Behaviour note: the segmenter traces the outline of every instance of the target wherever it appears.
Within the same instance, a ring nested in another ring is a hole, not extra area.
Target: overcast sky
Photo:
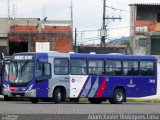
[[[74,27],[77,27],[78,31],[86,31],[84,32],[79,32],[78,37],[79,43],[83,42],[95,43],[99,43],[99,35],[97,31],[101,28],[102,24],[102,16],[103,0],[72,0],[73,2],[73,9]],[[10,0],[10,12],[11,16],[18,17],[23,17],[28,18],[26,17],[32,18],[30,17],[39,18],[43,18],[44,14],[43,10],[44,6],[46,6],[45,15],[47,19],[54,20],[68,20],[72,17],[70,17],[70,12],[71,0]],[[122,21],[116,20],[114,22],[106,21],[108,28],[108,39],[111,40],[115,38],[119,38],[123,36],[129,36],[129,26],[130,16],[129,18],[130,13],[129,10],[130,10],[128,5],[132,3],[160,3],[160,0],[106,0],[106,5],[115,8],[124,10],[125,11],[115,10],[110,8],[106,8],[106,16],[113,17],[111,16],[118,17],[122,17]],[[7,3],[8,0],[0,0],[0,17],[6,17],[8,16]]]

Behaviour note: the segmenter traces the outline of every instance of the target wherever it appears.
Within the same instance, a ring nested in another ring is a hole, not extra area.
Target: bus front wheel
[[[125,101],[126,97],[125,93],[123,89],[118,88],[116,89],[115,90],[113,96],[113,98],[110,98],[109,101],[111,104],[121,104]]]
[[[31,98],[30,100],[33,104],[37,104],[39,101],[39,99],[35,98]]]
[[[4,96],[4,101],[11,101],[13,99],[9,97],[7,97],[9,96]]]
[[[56,88],[54,91],[53,96],[54,103],[58,104],[59,103],[62,101],[62,93],[60,88]]]

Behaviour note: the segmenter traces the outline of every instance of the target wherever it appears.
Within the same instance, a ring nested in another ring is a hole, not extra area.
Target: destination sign
[[[13,58],[13,60],[34,60],[34,55],[14,55]]]

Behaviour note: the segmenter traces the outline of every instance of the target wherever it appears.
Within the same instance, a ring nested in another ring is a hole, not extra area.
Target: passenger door
[[[44,98],[48,97],[48,93],[49,83],[48,84],[50,77],[51,79],[51,64],[46,62],[39,62],[38,64],[37,62],[36,69],[36,97],[43,98]]]

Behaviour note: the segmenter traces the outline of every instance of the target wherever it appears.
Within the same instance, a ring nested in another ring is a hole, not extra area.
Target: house
[[[1,52],[5,53],[6,54],[11,54],[19,52],[26,52],[45,51],[43,50],[49,51],[47,50],[52,51],[67,52],[72,51],[72,30],[71,21],[59,21],[47,20],[43,21],[38,18],[18,18],[12,19],[4,18],[0,18],[0,48]]]
[[[130,4],[130,35],[131,41],[130,39],[131,52],[132,54],[143,55],[160,55],[160,46],[159,48],[160,42],[160,4],[155,4],[157,3],[151,4],[147,4],[141,3],[143,4]]]

